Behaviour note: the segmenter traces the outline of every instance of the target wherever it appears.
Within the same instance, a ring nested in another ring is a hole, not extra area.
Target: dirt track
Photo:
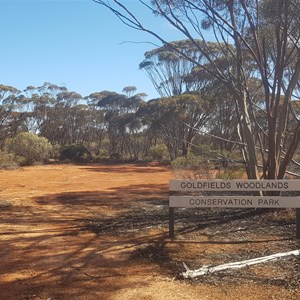
[[[252,258],[273,253],[300,249],[300,243],[295,240],[294,211],[258,212],[251,210],[212,210],[182,211],[177,213],[176,240],[167,239],[167,213],[168,181],[171,175],[167,167],[155,165],[79,166],[69,165],[49,165],[24,168],[10,171],[0,171],[0,300],[15,299],[109,299],[145,299],[149,300],[164,299],[223,299],[300,299],[300,259],[296,257],[287,260],[209,276],[193,283],[175,279],[176,275],[183,270],[182,261],[194,269],[206,264],[217,264]]]

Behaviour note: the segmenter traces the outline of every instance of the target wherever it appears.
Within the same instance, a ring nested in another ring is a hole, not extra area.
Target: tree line
[[[172,161],[182,156],[188,157],[192,155],[199,156],[206,160],[216,158],[243,162],[239,147],[238,136],[238,121],[232,101],[232,94],[223,86],[218,84],[207,74],[203,74],[194,66],[189,64],[189,73],[186,66],[181,70],[177,65],[184,65],[183,58],[175,55],[170,48],[162,47],[145,54],[145,59],[140,66],[142,68],[146,66],[148,74],[157,73],[157,66],[162,69],[162,63],[169,66],[159,71],[161,76],[156,79],[155,86],[165,85],[164,92],[160,98],[145,101],[146,93],[135,93],[137,89],[133,86],[125,87],[121,93],[109,91],[94,92],[87,96],[83,96],[74,91],[68,91],[66,87],[46,82],[38,87],[29,86],[22,91],[12,86],[0,85],[0,114],[1,118],[0,133],[0,142],[2,153],[8,149],[16,149],[26,147],[18,142],[17,146],[7,147],[9,141],[21,133],[28,132],[47,139],[52,147],[52,156],[56,158],[68,158],[66,147],[73,146],[70,151],[81,150],[81,154],[87,159],[97,161],[109,160],[130,161],[155,159]],[[254,85],[258,115],[262,110],[260,103],[261,93],[257,93],[258,87]],[[300,114],[299,101],[295,100],[293,104],[293,113]],[[292,114],[290,117],[289,130],[293,130],[295,119]],[[267,126],[266,119],[262,115],[259,121],[262,128]],[[178,41],[173,43],[182,43],[188,48],[190,44],[186,41]],[[172,77],[181,78],[175,82]],[[150,59],[156,62],[149,63]],[[167,72],[172,72],[172,76]]]
[[[205,98],[197,91],[178,94],[145,101],[146,94],[142,93],[137,94],[135,86],[125,87],[122,93],[107,91],[95,92],[87,96],[83,96],[74,91],[69,91],[63,86],[46,82],[38,87],[29,86],[22,91],[14,87],[0,84],[0,146],[3,152],[7,147],[7,142],[22,132],[28,132],[46,138],[54,149],[60,150],[69,145],[82,145],[88,150],[92,157],[100,158],[112,158],[122,160],[131,160],[160,159],[173,160],[180,156],[187,156],[193,152],[200,153],[202,144],[198,142],[203,138],[203,144],[210,144],[209,138],[202,135],[201,130],[216,134],[221,129],[217,127],[223,122],[228,122],[226,112],[222,121],[216,113],[226,108],[222,105],[218,107],[216,99]],[[228,151],[235,146],[222,140],[213,141],[214,147]],[[224,125],[228,130],[229,126],[234,131],[234,123]],[[195,142],[197,135],[199,141]]]

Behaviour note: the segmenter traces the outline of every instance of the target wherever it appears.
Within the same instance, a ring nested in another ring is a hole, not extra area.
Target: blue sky
[[[0,9],[1,13],[0,24],[1,31],[0,74],[0,84],[11,85],[21,90],[30,85],[39,86],[46,82],[67,86],[69,91],[75,91],[84,96],[96,91],[108,90],[120,93],[125,86],[136,86],[139,93],[143,92],[149,95],[147,99],[159,97],[147,76],[138,67],[139,63],[143,60],[145,52],[154,48],[151,44],[139,42],[159,42],[148,34],[131,29],[120,22],[110,11],[90,0],[0,0]],[[144,14],[137,1],[133,0],[122,1],[133,8],[142,19],[167,36],[171,40],[177,40],[182,38],[166,22],[156,17]],[[139,43],[128,43],[124,41],[130,41]]]

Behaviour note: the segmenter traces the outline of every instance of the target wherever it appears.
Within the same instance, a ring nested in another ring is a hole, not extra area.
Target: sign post
[[[174,224],[175,223],[174,216],[174,209],[173,207],[169,207],[169,237],[172,239],[174,239],[175,235],[175,231]]]
[[[297,208],[296,211],[296,238],[299,239],[300,239],[300,208]]]
[[[281,196],[281,192],[300,191],[300,180],[170,180],[170,192],[185,192],[189,195],[170,195],[169,200],[169,234],[170,238],[174,238],[175,234],[174,229],[174,208],[178,207],[219,208],[296,208],[296,238],[300,239],[300,196]],[[198,192],[205,192],[203,191],[220,192],[221,195],[206,196],[194,195]],[[228,196],[228,192],[247,192],[251,192],[250,196],[246,196],[236,195]],[[252,196],[254,191],[256,195],[262,192],[275,192],[273,196]],[[227,191],[226,196],[221,194]]]

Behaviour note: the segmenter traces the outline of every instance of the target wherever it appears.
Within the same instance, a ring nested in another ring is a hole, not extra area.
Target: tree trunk
[[[248,179],[259,179],[258,169],[258,165],[257,161],[255,143],[253,130],[252,129],[248,111],[247,102],[247,96],[245,92],[242,98],[238,99],[238,112],[240,120],[239,121],[240,130],[239,135],[244,144],[241,149],[246,165],[246,170]]]

